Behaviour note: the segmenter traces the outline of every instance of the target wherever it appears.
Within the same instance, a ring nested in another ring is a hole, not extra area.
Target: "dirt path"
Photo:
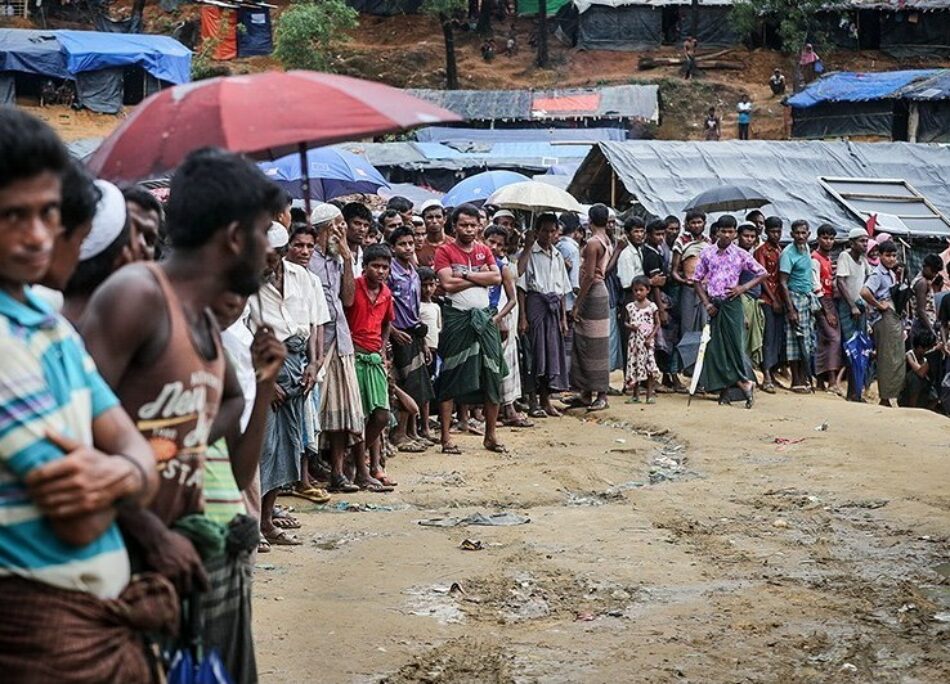
[[[505,458],[479,451],[473,437],[461,440],[466,456],[401,455],[390,466],[400,485],[397,495],[347,498],[381,509],[337,513],[299,505],[306,545],[292,550],[278,549],[258,561],[255,610],[259,664],[264,682],[617,682],[815,682],[937,682],[950,680],[950,493],[950,422],[927,413],[851,405],[829,397],[763,397],[752,412],[662,395],[657,406],[639,408],[618,402],[594,420],[547,420],[534,431],[502,433],[514,454]],[[508,527],[423,528],[421,519],[503,511],[529,516],[531,523]],[[482,551],[459,550],[465,538],[482,543]]]

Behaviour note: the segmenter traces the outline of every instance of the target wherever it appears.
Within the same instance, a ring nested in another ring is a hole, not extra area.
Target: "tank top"
[[[599,235],[593,235],[590,239],[599,241],[604,248],[604,252],[597,263],[593,267],[591,271],[595,283],[604,281],[606,276],[606,269],[612,255],[613,249],[611,243],[606,238]]]
[[[203,512],[203,480],[208,436],[220,404],[225,368],[225,360],[216,323],[209,312],[205,312],[213,333],[215,352],[213,360],[206,360],[196,347],[180,302],[162,269],[153,263],[146,266],[163,291],[169,323],[169,334],[166,346],[152,364],[125,375],[117,389],[123,405],[153,449],[159,472],[159,489],[149,509],[169,525],[184,515]]]

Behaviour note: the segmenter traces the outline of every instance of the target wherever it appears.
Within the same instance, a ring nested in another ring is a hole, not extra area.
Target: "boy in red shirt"
[[[386,475],[381,463],[380,436],[389,424],[389,389],[387,373],[384,363],[384,354],[394,316],[394,308],[392,294],[386,283],[390,270],[392,254],[388,246],[377,244],[366,248],[362,253],[363,273],[354,281],[355,289],[353,303],[345,310],[355,351],[356,372],[366,423],[363,443],[355,447],[354,454],[358,471],[356,480],[365,489],[376,492],[391,491],[395,484]],[[370,463],[367,465],[366,448],[370,449]]]

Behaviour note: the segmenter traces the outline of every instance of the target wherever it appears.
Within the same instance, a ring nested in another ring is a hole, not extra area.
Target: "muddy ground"
[[[830,396],[762,396],[752,412],[664,394],[655,406],[624,405],[618,397],[604,413],[544,420],[533,431],[502,431],[511,456],[482,452],[473,436],[460,439],[465,456],[400,454],[389,470],[400,483],[396,494],[345,497],[358,510],[342,511],[341,500],[321,509],[295,499],[306,545],[260,556],[256,577],[255,617],[259,667],[264,682],[908,682],[950,682],[950,421],[925,412],[849,404]],[[508,512],[531,520],[518,526],[425,527],[419,520],[464,516]],[[465,539],[483,547],[475,552],[459,549]]]

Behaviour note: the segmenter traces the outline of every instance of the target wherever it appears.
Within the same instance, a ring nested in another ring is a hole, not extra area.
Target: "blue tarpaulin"
[[[270,55],[273,51],[272,31],[270,11],[266,8],[257,8],[253,9],[239,9],[239,22],[243,29],[237,32],[237,48],[239,57],[259,56]]]
[[[15,29],[0,29],[0,71],[16,71],[63,79],[74,78],[77,73],[137,65],[156,78],[175,84],[190,82],[192,53],[179,42],[167,36],[65,30],[57,31],[39,31]]]
[[[913,82],[934,76],[935,70],[907,70],[872,73],[837,72],[826,75],[811,84],[804,90],[788,98],[788,104],[794,108],[807,108],[829,102],[861,102],[899,96],[901,91]]]
[[[5,29],[0,29],[0,71],[11,71],[28,73],[63,79],[70,78],[66,63],[66,57],[54,32],[49,31]]]
[[[134,34],[121,34],[97,32],[63,30],[54,32],[66,55],[67,69],[72,73],[77,73],[117,67],[138,66],[156,78],[175,84],[182,84],[190,81],[192,53],[175,39],[166,36]]]

